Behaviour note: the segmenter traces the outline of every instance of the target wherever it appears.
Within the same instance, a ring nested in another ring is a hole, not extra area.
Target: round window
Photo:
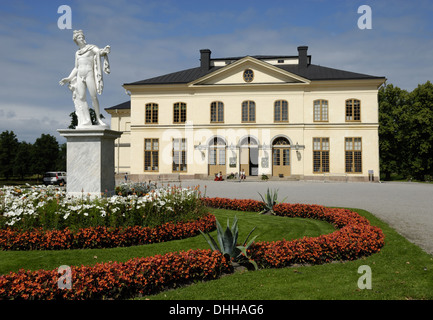
[[[246,69],[244,72],[243,77],[245,82],[252,82],[254,77],[254,74],[252,70],[250,69]]]

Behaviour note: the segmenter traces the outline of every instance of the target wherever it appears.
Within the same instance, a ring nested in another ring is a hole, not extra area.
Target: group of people
[[[222,181],[224,180],[223,177],[221,170],[219,173],[215,174],[215,178],[214,181]],[[246,178],[245,170],[243,169],[242,169],[239,174],[239,181],[245,180]]]

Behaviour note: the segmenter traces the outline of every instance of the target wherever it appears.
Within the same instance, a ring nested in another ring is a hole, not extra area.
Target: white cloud
[[[24,141],[32,143],[42,134],[50,134],[57,138],[59,142],[64,140],[57,134],[57,129],[66,128],[70,123],[69,113],[72,112],[66,108],[60,108],[56,109],[50,106],[45,106],[30,104],[31,105],[14,104],[16,105],[10,104],[6,105],[0,104],[0,125],[1,131],[7,130],[12,131],[17,135],[19,141]]]

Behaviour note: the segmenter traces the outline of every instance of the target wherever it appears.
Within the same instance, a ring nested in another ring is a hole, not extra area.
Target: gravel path
[[[227,181],[217,182],[210,180],[191,180],[181,182],[182,187],[200,185],[200,190],[204,191],[206,185],[206,195],[212,197],[243,198],[261,200],[258,193],[265,194],[267,189],[279,189],[279,201],[286,197],[285,202],[294,203],[317,204],[328,206],[347,207],[364,209],[370,212],[380,219],[388,224],[403,236],[423,249],[433,256],[433,184],[388,182],[382,183],[347,183],[329,182],[269,181],[265,182],[257,181],[247,181],[239,182]]]

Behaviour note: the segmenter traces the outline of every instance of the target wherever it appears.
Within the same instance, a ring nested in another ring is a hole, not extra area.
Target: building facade
[[[245,171],[246,176],[265,176],[281,179],[368,181],[373,177],[376,182],[379,176],[378,105],[378,88],[385,82],[385,78],[329,68],[312,64],[311,56],[307,54],[308,47],[300,46],[296,56],[254,56],[219,58],[212,58],[210,49],[200,50],[200,66],[193,68],[123,85],[131,100],[105,110],[111,115],[111,129],[124,132],[116,144],[116,171],[120,174],[127,172],[132,179],[138,181],[169,179],[213,178],[217,172],[225,176]]]

